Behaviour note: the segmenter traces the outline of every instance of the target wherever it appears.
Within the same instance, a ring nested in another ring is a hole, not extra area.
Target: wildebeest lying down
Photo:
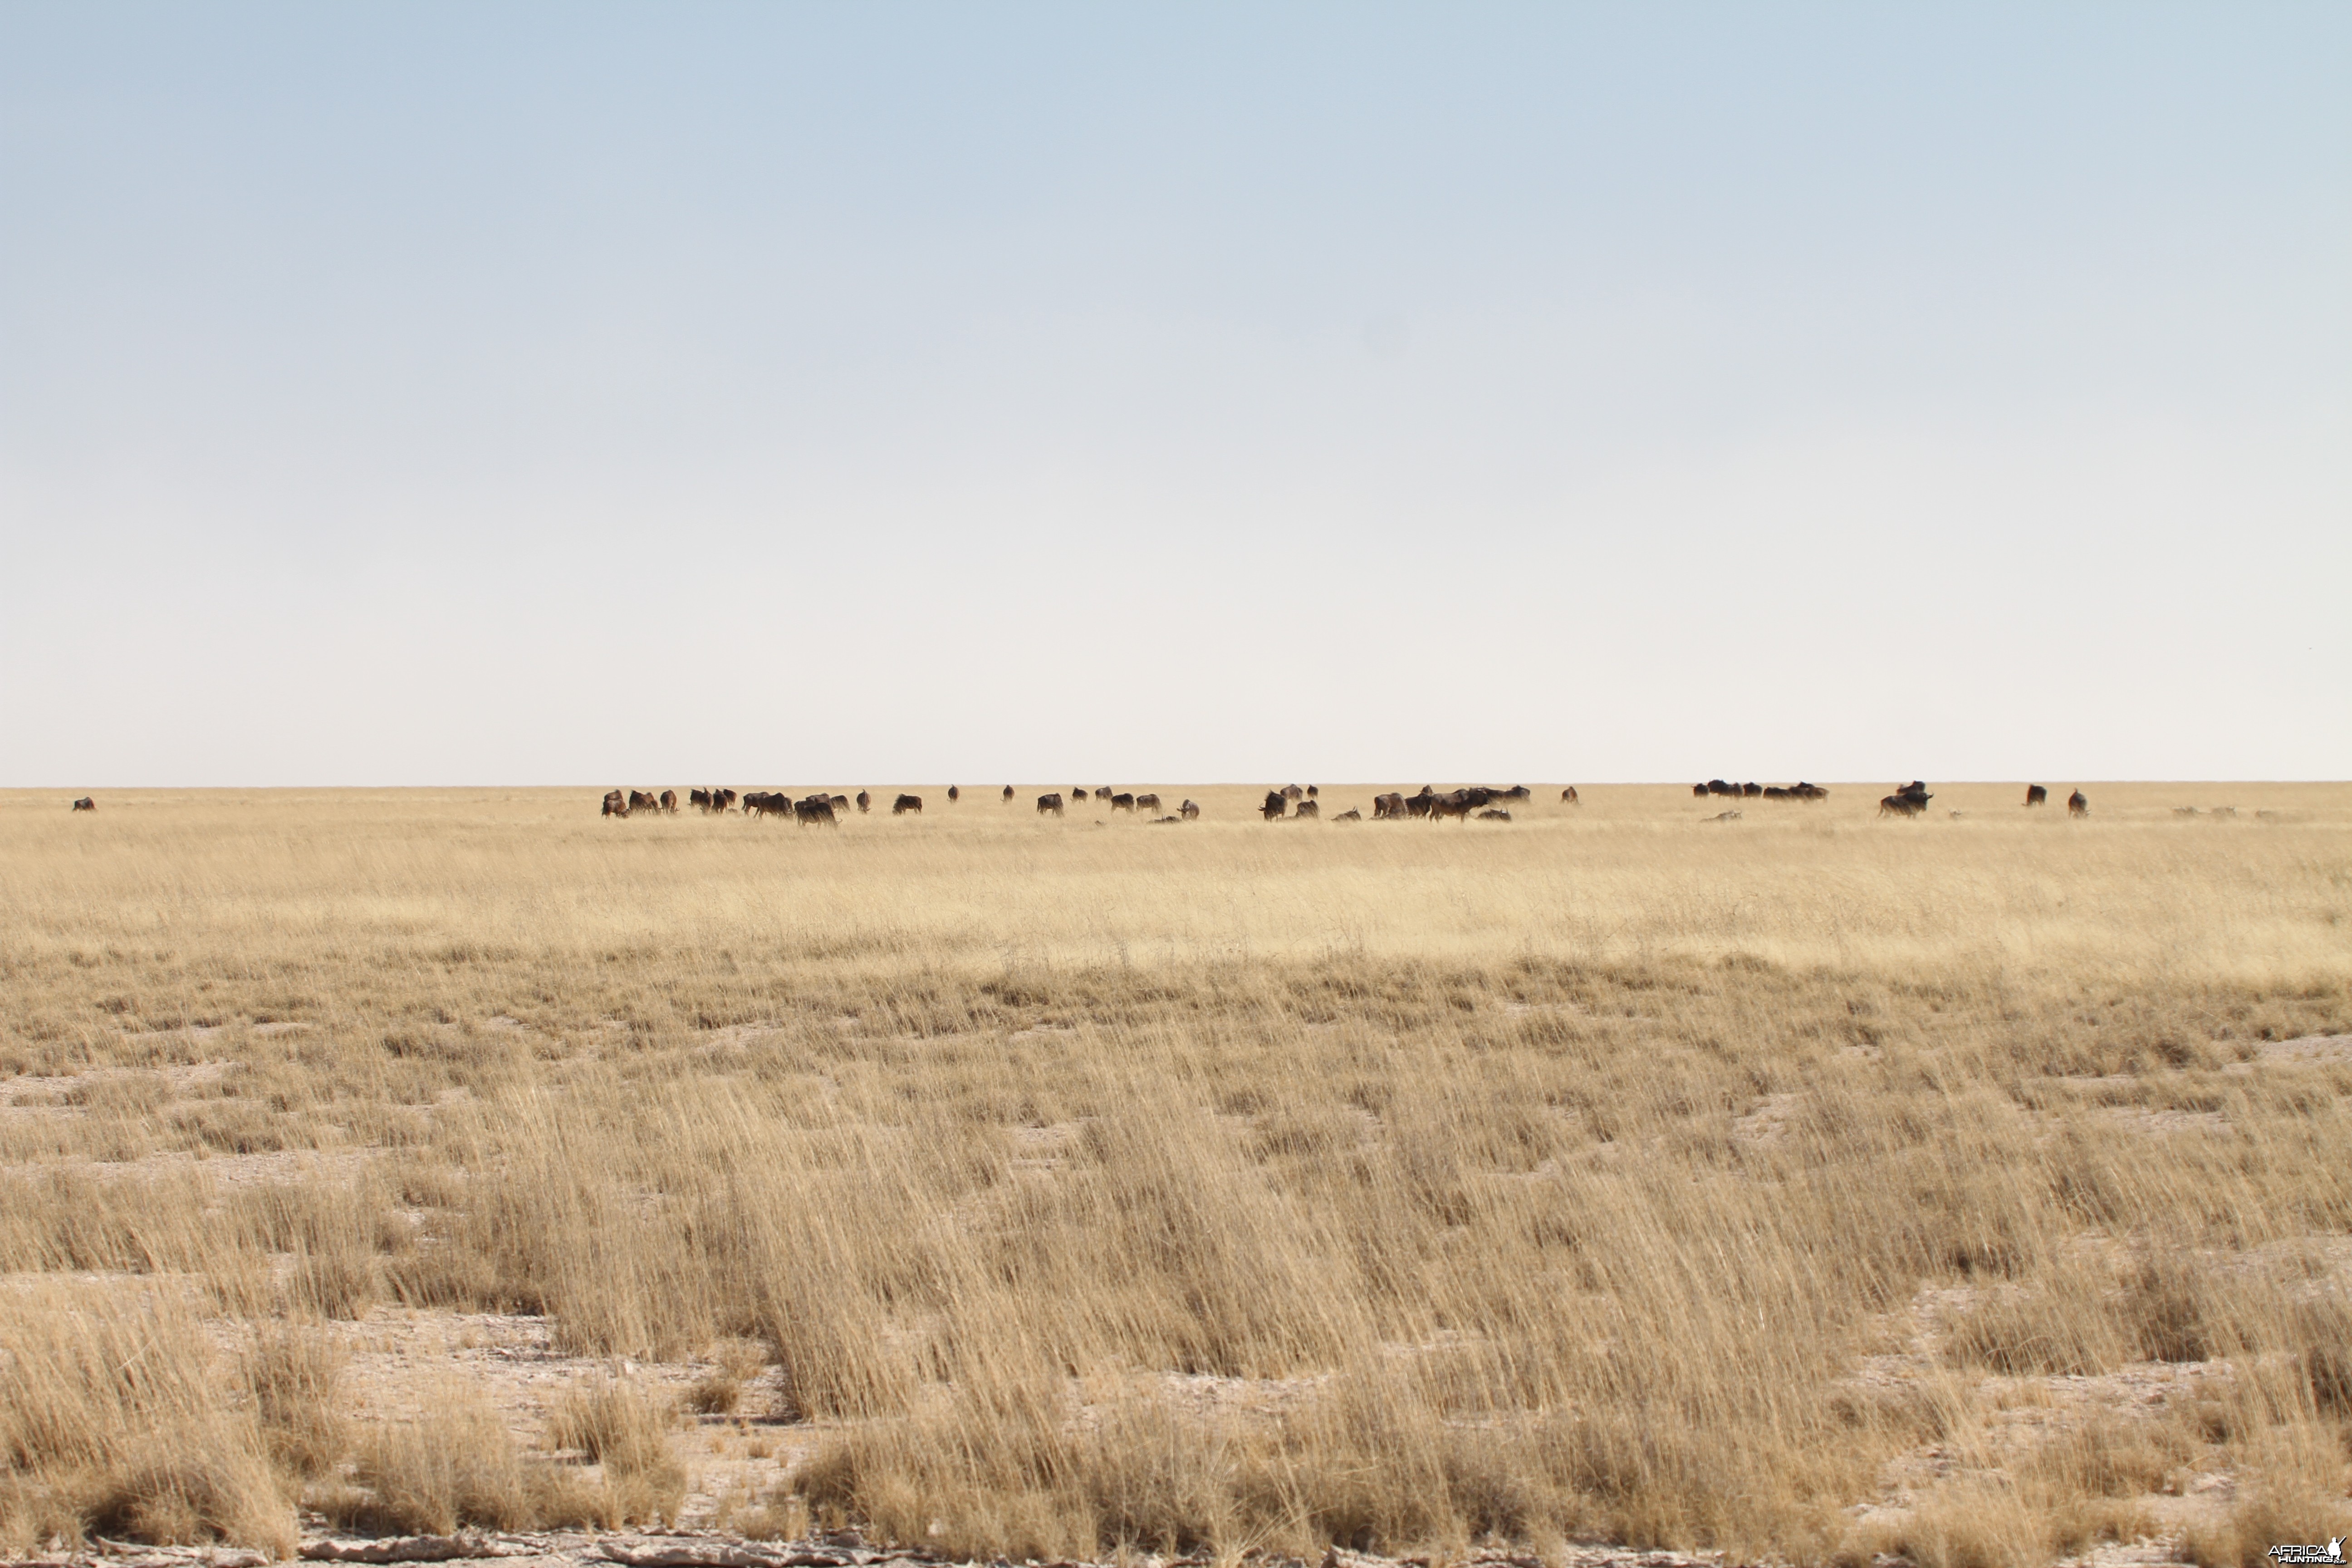
[[[2048,796],[2047,788],[2039,784],[2031,784],[2028,789],[2025,803],[2026,807],[2037,807],[2046,804]]]
[[[1499,808],[1490,808],[1477,812],[1477,819],[1507,822],[1512,820],[1511,814],[1507,810]]]
[[[892,806],[892,815],[922,814],[923,803],[921,796],[901,793],[896,798]]]
[[[1287,802],[1284,790],[1269,790],[1266,795],[1260,809],[1262,817],[1268,821],[1283,819],[1287,810]]]
[[[1059,817],[1065,814],[1064,797],[1056,792],[1041,795],[1037,797],[1036,809],[1039,815],[1050,814]]]
[[[2088,816],[2088,798],[2078,789],[2071,793],[2067,802],[2067,806],[2070,816]]]
[[[1337,815],[1331,820],[1336,823],[1342,822],[1360,822],[1362,818],[1360,811],[1353,808]]]
[[[607,816],[618,816],[625,817],[628,812],[628,800],[623,791],[615,789],[607,792],[604,797],[601,815]]]
[[[803,827],[820,822],[829,826],[839,826],[833,798],[819,795],[812,796],[793,804],[793,810],[796,823]]]
[[[70,810],[76,812],[95,811],[94,798],[88,796],[76,798],[71,804]]]

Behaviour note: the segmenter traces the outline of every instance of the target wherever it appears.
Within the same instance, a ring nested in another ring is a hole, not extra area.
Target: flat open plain
[[[90,1536],[294,1546],[320,1534],[687,1524],[764,1539],[843,1526],[960,1557],[1571,1550],[1591,1541],[1803,1561],[2032,1563],[2103,1549],[2251,1565],[2269,1543],[2343,1534],[2352,1421],[2352,786],[2048,781],[2053,805],[2024,810],[2024,784],[1939,784],[1924,817],[1880,819],[1889,778],[1805,804],[1693,799],[1688,786],[1538,786],[1508,822],[1260,822],[1253,788],[1101,782],[1202,803],[1202,821],[1158,827],[1087,803],[1051,821],[992,784],[763,785],[876,795],[835,829],[692,814],[600,820],[597,788],[353,792],[105,791],[0,795],[0,1552]],[[1335,814],[1414,782],[1321,789]]]

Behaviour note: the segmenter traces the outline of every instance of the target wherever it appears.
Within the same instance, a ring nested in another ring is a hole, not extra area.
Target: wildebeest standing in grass
[[[1305,792],[1300,785],[1294,784],[1286,786],[1280,792],[1288,802],[1297,802],[1304,797]]]
[[[923,809],[923,802],[920,796],[903,793],[898,795],[892,805],[892,815],[904,815],[909,813],[920,815]]]
[[[1015,797],[1015,792],[1013,786],[1008,784],[1003,787],[1002,798],[1004,803],[1011,803]]]
[[[1518,785],[1508,789],[1492,792],[1494,798],[1515,802],[1527,802],[1532,799],[1532,792],[1528,786]]]
[[[75,799],[71,804],[70,809],[74,812],[94,812],[95,808],[94,799],[89,795]]]
[[[2029,785],[2024,805],[2029,808],[2042,806],[2047,804],[2048,793],[2047,788],[2037,784]]]
[[[1159,812],[1161,807],[1161,801],[1155,792],[1149,794],[1138,794],[1135,797],[1134,809],[1139,812]]]
[[[860,814],[866,814],[870,811],[871,796],[869,792],[861,790],[856,797],[856,805]]]
[[[1071,792],[1072,800],[1080,804],[1088,801],[1090,797],[1088,790],[1082,786],[1076,786]]]
[[[1432,817],[1433,814],[1434,793],[1431,786],[1425,784],[1421,792],[1414,795],[1407,797],[1404,802],[1404,813],[1410,818],[1420,818]]]
[[[1296,807],[1295,817],[1301,820],[1311,819],[1319,820],[1319,801],[1311,798],[1300,801]]]
[[[641,810],[651,811],[659,809],[659,802],[651,793],[634,790],[628,791],[627,806],[630,813]]]
[[[623,791],[616,789],[607,792],[604,797],[601,816],[626,817],[628,811],[628,800]]]
[[[667,789],[660,793],[659,803],[661,810],[667,814],[676,814],[677,807],[677,797],[674,789]]]
[[[1040,795],[1037,798],[1035,810],[1041,816],[1049,814],[1060,818],[1065,813],[1064,798],[1059,792]]]
[[[952,784],[947,793],[947,797],[951,805],[957,804],[960,800],[960,788]]]
[[[713,791],[703,788],[696,787],[689,790],[688,804],[699,812],[707,815],[712,808]]]
[[[1400,818],[1404,816],[1405,798],[1401,793],[1392,792],[1374,796],[1373,803],[1373,816],[1375,820]]]
[[[1708,787],[1705,783],[1693,785],[1694,797],[1704,798],[1710,793]]]
[[[837,828],[838,821],[832,799],[819,795],[795,803],[793,809],[797,825],[803,827],[818,823]]]
[[[2067,806],[2070,816],[2076,817],[2084,817],[2088,816],[2088,798],[2077,788],[2071,793],[2067,802]]]
[[[1201,809],[1195,802],[1188,798],[1181,803],[1178,813],[1183,820],[1189,821],[1197,819],[1201,813]]]
[[[1475,806],[1471,791],[1458,789],[1444,794],[1432,795],[1429,805],[1429,814],[1433,822],[1447,819],[1466,820]]]
[[[1310,798],[1318,798],[1319,795],[1319,788],[1316,785],[1310,784],[1306,787],[1306,795]]]
[[[1916,817],[1924,812],[1932,797],[1920,781],[1916,782],[1896,793],[1882,798],[1879,815]]]
[[[1115,814],[1122,809],[1133,815],[1137,805],[1137,797],[1132,794],[1121,792],[1109,796],[1109,808]]]
[[[1577,789],[1573,786],[1569,786],[1563,789],[1561,796],[1561,803],[1573,805],[1580,805]]]
[[[1268,790],[1261,807],[1262,817],[1266,821],[1280,820],[1286,815],[1287,803],[1284,790]]]

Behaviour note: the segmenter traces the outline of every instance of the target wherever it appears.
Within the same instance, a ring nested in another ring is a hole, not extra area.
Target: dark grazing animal
[[[1013,786],[1008,784],[1003,787],[1002,796],[1003,802],[1011,803],[1015,797],[1015,792]]]
[[[1740,793],[1746,798],[1756,798],[1761,796],[1762,789],[1759,784],[1751,781],[1743,785]]]
[[[2071,793],[2067,802],[2067,808],[2071,817],[2084,817],[2088,816],[2088,801],[2086,796],[2077,789]]]
[[[631,813],[640,810],[659,810],[659,802],[652,794],[633,789],[628,792],[627,805]]]
[[[1161,801],[1155,792],[1150,794],[1138,794],[1134,798],[1134,809],[1139,812],[1159,812],[1161,808]]]
[[[838,822],[832,798],[821,795],[814,795],[793,804],[793,813],[798,826],[804,827],[818,823],[834,827],[838,827]]]
[[[1178,815],[1185,821],[1196,820],[1201,814],[1201,809],[1195,802],[1188,798],[1180,805]]]
[[[1074,801],[1082,803],[1089,800],[1089,793],[1085,787],[1075,787],[1071,793]]]
[[[837,812],[845,814],[850,805],[850,802],[846,796],[835,794],[825,797]]]
[[[688,795],[688,803],[698,811],[707,815],[712,808],[713,791],[703,788],[690,788]]]
[[[623,791],[617,789],[607,792],[603,800],[602,815],[607,816],[625,816],[628,812],[628,801]]]
[[[951,784],[947,793],[947,797],[951,805],[957,804],[960,800],[960,790],[957,785]]]
[[[896,798],[891,808],[893,815],[903,815],[910,812],[920,816],[923,810],[923,802],[921,796],[901,793]]]
[[[856,805],[860,814],[867,814],[870,810],[872,800],[869,791],[861,790],[856,797]]]
[[[1285,787],[1281,792],[1286,801],[1297,802],[1302,798],[1305,793],[1299,785],[1294,784]]]
[[[1131,794],[1123,792],[1108,796],[1110,810],[1114,813],[1124,810],[1131,814],[1135,812],[1137,805],[1137,797]]]
[[[73,800],[69,809],[74,812],[94,812],[95,808],[94,799],[89,795]]]
[[[1580,804],[1578,793],[1574,786],[1569,786],[1562,790],[1561,799],[1562,803],[1574,805]]]
[[[1362,818],[1360,811],[1352,808],[1345,812],[1339,814],[1332,819],[1335,823],[1341,822],[1360,822]]]
[[[1815,803],[1827,798],[1830,792],[1824,788],[1801,781],[1797,786],[1793,786],[1790,792],[1791,795],[1807,803]]]
[[[1306,795],[1311,798],[1319,798],[1319,790],[1318,786],[1312,784],[1306,786]]]
[[[1430,800],[1429,814],[1433,822],[1450,818],[1466,820],[1475,808],[1470,791],[1458,789],[1443,795],[1433,795]]]
[[[1402,817],[1405,814],[1405,797],[1400,793],[1391,792],[1375,796],[1373,802],[1373,820],[1384,820]]]
[[[1705,784],[1699,784],[1693,786],[1694,797],[1704,798],[1709,794],[1708,786]]]
[[[723,812],[732,807],[738,799],[738,792],[730,788],[714,790],[714,809]]]
[[[1036,810],[1039,815],[1050,814],[1059,817],[1065,814],[1064,797],[1056,792],[1040,795],[1037,798]]]
[[[1532,792],[1528,786],[1520,785],[1509,789],[1490,792],[1496,799],[1517,802],[1526,802],[1532,799]]]
[[[1739,786],[1718,778],[1709,780],[1705,788],[1709,795],[1738,796],[1742,793]]]
[[[1268,790],[1261,807],[1262,817],[1266,821],[1280,820],[1286,815],[1287,804],[1284,790]]]
[[[677,797],[674,789],[665,789],[659,796],[660,809],[668,814],[676,814],[677,807]]]
[[[2027,807],[2037,807],[2046,805],[2048,795],[2047,788],[2039,784],[2031,784],[2028,789],[2025,803]]]
[[[1909,785],[1896,793],[1882,798],[1879,815],[1916,817],[1924,813],[1931,797],[1922,782],[1915,781]]]
[[[1425,784],[1421,792],[1412,796],[1407,797],[1404,803],[1405,815],[1410,818],[1433,817],[1433,812],[1434,794],[1431,787]]]
[[[1319,821],[1319,799],[1309,798],[1300,801],[1296,807],[1295,819],[1299,820],[1314,819]]]

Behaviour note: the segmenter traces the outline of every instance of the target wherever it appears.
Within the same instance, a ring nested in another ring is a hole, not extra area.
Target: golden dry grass
[[[1253,792],[1157,786],[1209,808],[1198,825],[1045,820],[980,786],[916,819],[852,816],[838,832],[700,816],[599,821],[593,791],[100,794],[98,814],[68,817],[62,795],[1,795],[0,1258],[28,1305],[0,1323],[0,1547],[77,1527],[280,1541],[297,1497],[351,1521],[667,1517],[684,1481],[649,1446],[666,1419],[619,1385],[580,1390],[524,1452],[487,1416],[445,1413],[442,1432],[342,1421],[334,1358],[306,1340],[392,1306],[548,1313],[566,1348],[664,1359],[756,1341],[819,1444],[759,1515],[806,1506],[951,1549],[1039,1555],[1141,1547],[1391,1548],[1588,1536],[1832,1561],[1892,1550],[1936,1564],[2051,1558],[2104,1535],[2190,1529],[2203,1561],[2242,1561],[2264,1530],[2346,1516],[2352,1052],[2279,1042],[2352,1033],[2352,788],[2090,785],[2091,820],[2024,811],[2008,784],[1942,787],[1926,821],[1876,821],[1874,785],[1811,806],[1746,802],[1736,824],[1681,788],[1544,791],[1509,824],[1259,824]],[[127,1384],[77,1333],[164,1347],[172,1382]],[[157,1474],[147,1455],[211,1455],[216,1474]],[[1370,804],[1370,787],[1326,791],[1326,812]]]

